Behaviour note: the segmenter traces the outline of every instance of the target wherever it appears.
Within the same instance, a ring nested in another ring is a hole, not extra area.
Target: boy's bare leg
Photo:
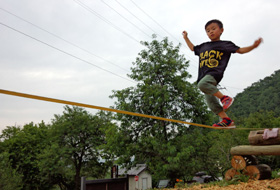
[[[220,111],[222,112],[218,113],[218,115],[221,119],[225,118],[228,118],[228,116],[225,111]]]
[[[233,98],[229,97],[230,96],[225,96],[219,91],[218,91],[212,95],[214,96],[221,100],[222,105],[223,103],[223,108],[225,111],[231,106],[233,102]]]
[[[224,118],[228,118],[228,116],[225,111],[220,111],[222,112],[218,113],[218,116],[223,119]],[[218,92],[217,92],[214,94],[213,95],[220,99],[224,96],[219,90]]]
[[[214,94],[213,95],[220,99],[224,96],[219,90],[218,92],[217,92]]]

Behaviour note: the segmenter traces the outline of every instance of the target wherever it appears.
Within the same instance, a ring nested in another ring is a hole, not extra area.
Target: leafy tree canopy
[[[179,55],[180,46],[175,46],[166,38],[159,42],[155,39],[151,42],[141,42],[147,48],[141,51],[133,64],[132,73],[128,76],[139,83],[135,87],[131,87],[118,91],[113,91],[112,98],[116,98],[115,107],[117,109],[175,119],[189,121],[197,123],[210,123],[212,118],[204,103],[204,99],[196,87],[187,80],[192,76],[187,71],[188,63],[183,55]],[[189,127],[181,124],[144,118],[125,115],[117,114],[115,119],[120,123],[119,127],[107,129],[107,134],[116,134],[108,138],[107,142],[112,151],[118,156],[119,162],[127,165],[135,163],[147,163],[155,178],[166,177],[173,179],[179,176],[189,176],[202,166],[201,164],[196,165],[200,159],[206,159],[201,146],[197,146],[197,143],[207,145],[207,139],[203,138],[203,133],[207,133],[207,129],[202,130],[195,127]]]
[[[50,128],[49,135],[51,142],[49,146],[45,148],[43,153],[41,156],[40,168],[43,175],[50,177],[53,184],[59,184],[61,189],[74,190],[80,189],[80,180],[82,175],[101,178],[104,177],[108,167],[104,162],[101,162],[102,156],[102,151],[100,148],[105,142],[105,137],[103,132],[103,128],[111,125],[110,121],[104,119],[96,115],[89,114],[85,109],[78,107],[73,107],[65,106],[64,109],[63,115],[56,115]]]
[[[4,155],[8,154],[10,162],[10,166],[17,171],[17,175],[22,177],[22,181],[23,185],[22,189],[45,189],[50,187],[51,185],[46,181],[41,178],[38,164],[39,156],[46,145],[47,129],[49,128],[43,122],[37,125],[31,123],[24,125],[22,129],[18,127],[9,127],[3,131],[1,138],[4,142],[1,142],[1,150]]]
[[[23,184],[22,183],[22,178],[23,176],[16,171],[16,170],[11,167],[11,164],[9,158],[9,154],[6,152],[2,152],[0,155],[0,189],[3,190],[18,190],[22,189]]]
[[[249,116],[251,114],[256,112],[265,111],[273,111],[275,115],[273,116],[278,117],[280,116],[280,107],[278,106],[280,102],[280,70],[277,70],[270,76],[264,78],[264,79],[260,80],[244,90],[244,91],[240,93],[235,97],[235,101],[231,108],[230,109],[230,114],[233,115],[238,118],[245,118]]]

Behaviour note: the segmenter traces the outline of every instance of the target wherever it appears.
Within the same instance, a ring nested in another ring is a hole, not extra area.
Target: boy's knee
[[[198,88],[205,94],[207,94],[212,95],[218,91],[217,87],[216,86],[217,83],[215,79],[210,75],[206,75],[203,79],[202,78],[198,84]]]
[[[198,88],[204,93],[206,93],[208,88],[208,85],[210,85],[202,81],[201,80],[198,84]]]

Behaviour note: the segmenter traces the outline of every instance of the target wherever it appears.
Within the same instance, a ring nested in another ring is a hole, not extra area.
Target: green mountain
[[[272,111],[275,113],[275,117],[280,117],[280,70],[276,70],[272,75],[265,78],[253,84],[242,92],[236,95],[235,100],[229,111],[229,114],[234,116],[237,117],[248,117],[250,113],[253,113],[261,111]]]

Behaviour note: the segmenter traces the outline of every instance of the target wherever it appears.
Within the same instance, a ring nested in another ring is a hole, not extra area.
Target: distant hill
[[[252,84],[250,87],[246,88],[243,92],[236,95],[235,100],[232,106],[229,111],[229,115],[232,115],[236,117],[248,117],[250,113],[254,113],[260,111],[273,111],[276,115],[274,116],[279,117],[280,117],[280,70],[276,70],[272,75],[265,78],[257,82]]]

